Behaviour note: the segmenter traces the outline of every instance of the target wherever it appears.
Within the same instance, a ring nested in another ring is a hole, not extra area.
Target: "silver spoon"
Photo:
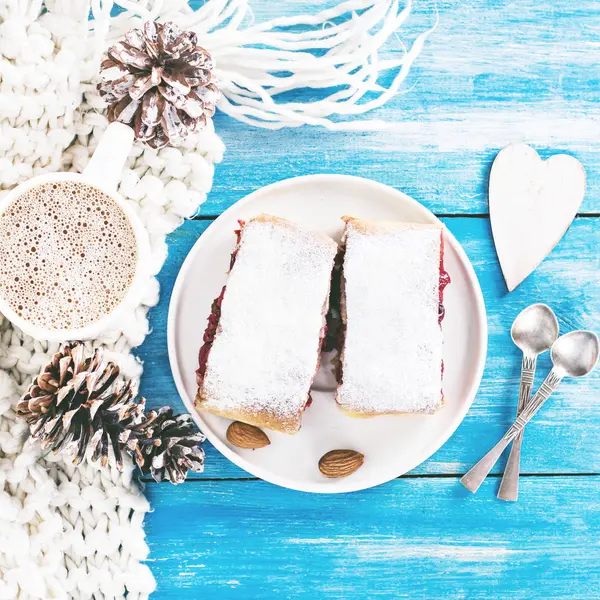
[[[550,307],[539,302],[526,308],[516,317],[511,329],[511,337],[516,346],[522,350],[523,354],[517,412],[517,417],[529,402],[534,379],[538,355],[551,348],[558,336],[559,330],[559,325],[555,315]],[[513,443],[498,493],[498,498],[505,500],[516,501],[518,496],[521,446],[522,442],[523,432],[517,435]]]
[[[517,436],[555,390],[565,376],[578,377],[586,375],[592,371],[596,365],[600,352],[600,342],[596,334],[590,331],[581,330],[567,333],[556,340],[551,349],[552,369],[534,396],[502,438],[474,467],[461,478],[461,483],[472,492],[476,492],[504,450]]]

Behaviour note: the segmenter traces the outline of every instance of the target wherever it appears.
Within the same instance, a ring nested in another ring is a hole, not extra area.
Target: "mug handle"
[[[116,192],[118,183],[121,178],[122,171],[132,146],[134,137],[134,133],[132,128],[120,122],[113,122],[108,126],[88,164],[83,172],[83,176],[93,184],[109,192]]]

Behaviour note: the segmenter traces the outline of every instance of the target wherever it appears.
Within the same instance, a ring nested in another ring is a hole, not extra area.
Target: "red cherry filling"
[[[208,323],[203,336],[203,344],[200,349],[198,359],[199,363],[199,367],[196,372],[198,386],[201,386],[205,375],[208,356],[216,335],[221,314],[221,306],[226,287],[224,286],[219,296],[213,301],[212,305],[211,312],[208,318]]]
[[[438,322],[440,326],[445,316],[445,308],[443,302],[444,289],[451,283],[451,279],[444,267],[444,244],[443,231],[441,232],[440,257],[439,289],[439,299]],[[442,380],[444,373],[444,363],[442,359],[441,370]],[[443,389],[441,389],[442,401],[444,398]]]
[[[443,297],[445,288],[452,282],[448,273],[444,268],[444,245],[443,232],[441,235],[440,258],[439,285],[439,301],[438,322],[441,324],[445,316],[445,308],[443,304]]]
[[[205,374],[208,357],[214,341],[218,327],[221,315],[221,307],[226,288],[224,285],[220,294],[213,302],[211,308],[211,312],[208,318],[208,322],[203,337],[203,344],[200,349],[198,358],[199,366],[196,372],[197,385],[201,387]],[[240,228],[234,231],[237,239],[235,248],[231,255],[230,264],[230,270],[233,268],[240,245],[245,221],[238,220]]]

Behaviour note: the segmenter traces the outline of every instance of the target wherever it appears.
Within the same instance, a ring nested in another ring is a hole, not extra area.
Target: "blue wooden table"
[[[410,474],[374,489],[341,496],[315,496],[279,488],[249,476],[207,445],[206,471],[178,487],[148,482],[146,492],[154,510],[145,523],[151,548],[150,565],[159,583],[155,598],[255,599],[264,598],[598,598],[600,593],[600,373],[564,385],[526,433],[522,461],[521,498],[518,503],[504,503],[495,498],[503,463],[499,463],[478,494],[472,497],[457,481],[511,422],[516,404],[520,358],[508,335],[514,315],[530,303],[544,300],[556,310],[563,331],[574,328],[600,329],[600,11],[597,0],[439,0],[417,1],[411,26],[402,33],[409,39],[431,24],[437,3],[440,23],[412,70],[403,93],[371,116],[395,123],[393,130],[374,133],[331,133],[314,128],[268,131],[248,127],[218,114],[214,122],[227,147],[225,160],[217,167],[213,189],[199,219],[187,222],[169,238],[170,256],[159,278],[162,290],[160,306],[150,315],[153,331],[139,353],[146,365],[141,389],[152,405],[168,404],[183,410],[168,367],[166,322],[171,290],[185,255],[216,216],[247,193],[283,178],[314,173],[348,173],[372,178],[405,191],[440,216],[465,249],[479,277],[488,310],[490,336],[486,368],[481,388],[464,422],[444,447]],[[530,278],[510,295],[506,291],[494,250],[487,211],[487,178],[493,157],[506,143],[525,140],[546,156],[559,151],[573,154],[585,165],[589,185],[581,212],[560,244]],[[264,0],[253,3],[256,19],[311,10],[332,2]],[[545,356],[538,366],[538,381],[549,366]]]

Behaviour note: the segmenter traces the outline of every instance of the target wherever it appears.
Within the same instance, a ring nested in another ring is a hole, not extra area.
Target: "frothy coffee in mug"
[[[0,217],[0,294],[15,313],[33,325],[48,330],[69,330],[82,328],[97,322],[110,313],[122,302],[134,279],[137,260],[136,236],[127,215],[109,196],[87,184],[75,181],[61,181],[42,184],[25,192],[14,200]]]

